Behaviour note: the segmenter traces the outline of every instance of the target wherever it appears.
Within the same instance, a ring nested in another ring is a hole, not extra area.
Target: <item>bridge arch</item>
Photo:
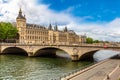
[[[116,51],[112,49],[93,49],[95,50],[90,50],[83,52],[83,54],[79,56],[79,60],[88,60],[93,61],[94,60],[93,55],[97,52],[103,50],[107,51],[108,50]]]
[[[19,55],[23,55],[27,56],[28,55],[26,51],[24,49],[17,47],[9,47],[5,48],[2,52],[2,54],[10,54]]]
[[[86,60],[89,61],[87,60],[92,61],[95,59],[93,59],[93,55],[98,51],[101,49],[96,49],[98,50],[93,50],[86,52],[85,53],[81,55],[79,59],[82,60]]]
[[[56,47],[46,47],[38,49],[35,53],[34,51],[34,56],[56,56],[57,51],[62,51],[66,53],[70,56],[69,52],[68,52],[63,49]]]

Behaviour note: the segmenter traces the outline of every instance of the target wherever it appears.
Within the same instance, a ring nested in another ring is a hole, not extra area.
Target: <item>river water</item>
[[[72,62],[70,59],[66,58],[53,58],[37,57],[29,57],[17,55],[0,55],[0,80],[49,80],[57,78],[64,75],[65,74],[72,71],[85,66],[91,64],[91,62]]]

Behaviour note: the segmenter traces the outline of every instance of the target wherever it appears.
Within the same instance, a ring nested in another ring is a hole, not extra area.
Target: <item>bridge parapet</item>
[[[120,47],[120,44],[114,44],[106,43],[108,44],[101,43],[97,43],[89,44],[85,43],[75,44],[49,44],[51,43],[45,44],[40,44],[42,43],[38,44],[32,44],[28,43],[30,44],[17,43],[2,43],[0,44],[4,46],[7,45],[23,45],[21,46],[26,45],[35,45],[39,46],[37,45],[42,46],[69,46],[67,47],[71,46],[75,46],[79,47],[82,46],[86,46],[84,47],[88,46],[91,47],[89,46],[94,47],[105,47],[103,46],[112,47]]]

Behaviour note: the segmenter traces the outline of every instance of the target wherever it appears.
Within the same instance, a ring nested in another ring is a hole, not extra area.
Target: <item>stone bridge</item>
[[[71,45],[46,45],[38,44],[40,45],[36,44],[24,44],[14,43],[11,43],[7,44],[1,44],[0,47],[0,54],[13,53],[18,54],[22,55],[21,54],[29,56],[41,56],[50,55],[54,55],[52,56],[56,55],[56,51],[59,50],[63,51],[69,54],[72,60],[74,61],[86,59],[93,59],[93,55],[96,51],[100,50],[107,49],[118,51],[120,51],[120,47],[118,46],[107,46],[95,44],[94,45],[92,44],[87,44]]]

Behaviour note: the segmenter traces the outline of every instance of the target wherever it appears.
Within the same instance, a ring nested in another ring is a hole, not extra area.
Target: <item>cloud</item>
[[[26,16],[28,24],[29,23],[41,24],[47,26],[48,26],[49,23],[55,24],[55,23],[59,24],[59,28],[63,28],[63,26],[67,26],[68,28],[73,30],[79,34],[85,34],[86,32],[87,36],[89,36],[95,39],[104,40],[116,41],[120,41],[120,18],[116,18],[116,19],[110,22],[104,23],[96,23],[92,22],[92,23],[85,22],[86,19],[91,19],[92,17],[88,15],[83,17],[77,17],[73,16],[70,14],[69,13],[73,8],[71,7],[63,11],[59,12],[59,13],[53,10],[49,9],[50,4],[48,5],[47,5],[40,3],[38,4],[36,0],[4,0],[0,0],[0,21],[4,21],[15,22],[20,7],[22,8],[23,12]]]
[[[108,40],[109,41],[120,41],[120,25],[119,21],[120,23],[120,18],[117,18],[112,21],[107,23],[89,23],[85,22],[87,23],[83,23],[79,24],[81,23],[77,24],[79,23],[75,24],[77,23],[72,23],[67,26],[70,26],[70,28],[75,30],[77,33],[82,34],[86,34],[91,37],[95,39],[103,40],[104,41]]]
[[[46,24],[51,23],[49,22],[54,23],[59,22],[59,24],[70,24],[68,23],[72,22],[71,17],[71,15],[67,14],[60,12],[62,13],[58,13],[54,11],[49,9],[49,5],[45,5],[41,3],[41,4],[36,3],[36,1],[34,0],[29,0],[29,3],[28,0],[10,0],[10,1],[6,3],[2,3],[0,6],[0,13],[5,15],[3,16],[2,16],[0,21],[15,21],[15,19],[18,13],[19,7],[21,7],[23,11],[24,15],[25,14],[27,18],[27,20],[29,23]],[[5,12],[7,11],[8,13]],[[73,17],[72,19],[74,19]]]

